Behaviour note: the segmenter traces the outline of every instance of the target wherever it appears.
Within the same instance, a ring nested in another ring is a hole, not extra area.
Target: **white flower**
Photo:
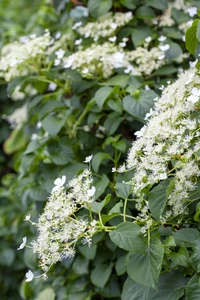
[[[86,156],[85,161],[82,162],[88,163],[92,160],[93,156],[94,155],[91,155],[87,157]]]
[[[107,39],[111,42],[115,42],[117,38],[118,37],[114,36]]]
[[[82,71],[83,74],[86,74],[90,71],[89,70],[88,68],[84,68]]]
[[[145,41],[148,43],[150,43],[152,40],[151,36],[147,36],[149,37],[145,38]]]
[[[73,57],[69,57],[66,62],[64,66],[64,68],[70,68],[72,65],[74,61]]]
[[[82,38],[78,39],[73,43],[76,45],[80,45],[82,42]]]
[[[124,42],[120,42],[119,45],[121,47],[125,47],[126,45],[126,43]]]
[[[60,187],[61,187],[65,184],[66,180],[66,176],[64,175],[63,174],[62,178],[57,178],[54,182],[55,186],[52,190],[52,192],[54,192],[60,189]]]
[[[116,172],[117,171],[115,167],[113,167],[111,172]]]
[[[189,64],[191,68],[194,68],[198,61],[198,59],[196,59],[196,60],[192,62],[193,61],[189,61]]]
[[[31,140],[37,140],[39,136],[37,135],[39,134],[33,133],[31,136]]]
[[[113,22],[113,23],[110,24],[110,27],[113,29],[115,29],[119,26],[117,24]]]
[[[33,275],[32,271],[29,270],[26,274],[26,279],[27,277],[26,282],[28,282],[32,281],[33,277],[34,279],[34,273]]]
[[[149,85],[145,85],[145,90],[150,90],[150,89]]]
[[[95,186],[92,186],[91,189],[88,190],[87,193],[88,196],[91,197],[95,194],[96,190]]]
[[[61,60],[59,59],[55,59],[54,64],[54,66],[58,66],[61,62]]]
[[[163,85],[159,87],[159,90],[162,90],[166,87]]]
[[[57,84],[53,82],[51,82],[48,87],[48,91],[53,91],[57,88]]]
[[[66,52],[62,49],[60,49],[55,52],[55,53],[58,59],[62,59],[65,53]]]
[[[190,17],[194,17],[197,13],[198,11],[197,7],[189,7],[187,10]]]
[[[58,31],[55,36],[55,38],[56,40],[60,38],[61,36],[61,32]]]
[[[115,54],[114,52],[113,58],[114,62],[113,60],[113,64],[115,68],[119,68],[123,67],[124,63],[124,53],[122,52],[116,52]]]
[[[30,214],[26,216],[24,220],[27,221],[29,221],[31,217]]]
[[[160,36],[158,39],[158,41],[162,42],[166,40],[166,37],[164,36]]]
[[[19,246],[17,250],[20,250],[24,248],[26,244],[27,240],[27,238],[25,237],[22,239],[23,241],[20,246]]]
[[[190,95],[187,99],[189,102],[196,103],[199,99],[199,97],[194,95]]]
[[[170,49],[170,45],[168,44],[164,44],[166,45],[160,45],[159,48],[161,51],[166,51]]]
[[[76,29],[82,25],[82,24],[81,20],[80,22],[75,23],[72,28],[73,30]]]
[[[200,96],[200,90],[195,87],[192,89],[192,94],[196,96]]]
[[[42,127],[42,122],[37,122],[36,126],[38,129]]]

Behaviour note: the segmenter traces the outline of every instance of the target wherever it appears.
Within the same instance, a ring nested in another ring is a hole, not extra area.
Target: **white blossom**
[[[65,184],[66,180],[66,176],[64,175],[63,174],[62,178],[57,178],[54,182],[55,186],[52,190],[52,192],[56,192],[57,191]]]
[[[86,163],[88,163],[92,160],[93,156],[94,155],[89,155],[91,156],[86,157],[84,161]]]
[[[26,282],[29,282],[33,280],[34,276],[34,273],[33,275],[32,271],[29,270],[26,274]]]
[[[22,239],[23,241],[20,246],[19,246],[17,250],[20,250],[24,248],[26,244],[27,240],[27,238],[25,237]]]

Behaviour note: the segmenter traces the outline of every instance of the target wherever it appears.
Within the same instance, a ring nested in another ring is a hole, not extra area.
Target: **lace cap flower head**
[[[62,178],[57,178],[54,182],[55,186],[52,190],[52,192],[56,192],[57,191],[65,184],[66,180],[66,176],[64,175],[63,174]]]
[[[27,240],[27,238],[25,237],[22,239],[23,241],[20,246],[19,246],[17,250],[20,250],[24,248],[26,244]]]
[[[32,273],[33,272],[29,270],[26,274],[25,277],[26,275],[26,282],[29,282],[33,280],[34,276],[34,274]]]

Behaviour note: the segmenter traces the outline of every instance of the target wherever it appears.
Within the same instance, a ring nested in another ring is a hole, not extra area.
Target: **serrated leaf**
[[[103,201],[99,202],[95,201],[91,203],[91,208],[92,212],[99,214],[102,210],[104,206],[105,206],[110,202],[111,196],[112,195],[108,194]]]
[[[188,252],[186,248],[182,246],[180,246],[178,253],[174,252],[169,254],[169,256],[174,263],[178,265],[184,266],[185,267],[189,267],[189,265],[190,265]]]
[[[100,166],[102,161],[106,159],[110,159],[110,155],[104,152],[100,152],[96,153],[93,157],[92,162],[92,168],[96,174],[97,172],[98,174],[99,168]]]
[[[128,198],[131,193],[132,187],[130,184],[122,183],[116,183],[115,188],[115,190],[117,197],[124,199]]]
[[[150,90],[149,91],[143,90],[142,90],[139,95],[137,99],[133,96],[127,95],[123,100],[123,106],[124,108],[129,114],[138,119],[143,120],[146,115],[150,110],[150,108],[152,108],[154,103],[153,99],[157,97],[157,95],[154,91]]]
[[[200,234],[198,230],[193,228],[182,228],[173,234],[173,236],[177,245],[182,245],[186,247],[188,247],[192,246],[193,243],[200,238]]]
[[[167,199],[167,197],[166,192],[171,180],[172,179],[167,179],[163,181],[162,181],[154,188],[150,191],[148,199],[149,205],[150,210],[154,218],[159,221],[162,214],[164,210]]]
[[[128,277],[124,284],[122,294],[122,300],[148,300],[148,297],[150,288],[148,287],[146,287],[134,281],[128,276]]]
[[[37,300],[55,300],[56,295],[55,294],[54,290],[52,288],[48,287],[49,288],[45,288],[42,292],[40,292],[36,299]]]
[[[186,290],[187,300],[199,300],[200,298],[200,278],[199,274],[195,274],[190,280],[187,285]]]
[[[167,9],[168,5],[168,0],[145,0],[146,4],[152,7],[160,10],[164,10]]]
[[[111,274],[113,266],[113,263],[107,264],[105,263],[101,264],[103,263],[96,265],[96,267],[92,270],[91,275],[90,277],[93,284],[98,287],[103,288],[108,280]]]
[[[141,254],[135,253],[130,256],[128,267],[127,271],[130,277],[135,281],[143,285],[148,287],[152,287],[153,289],[157,289],[158,280],[160,272],[162,266],[162,262],[164,253],[164,249],[159,239],[155,238],[153,239],[152,239],[150,244],[147,248],[146,254]]]
[[[194,22],[193,22],[191,27],[187,29],[186,34],[186,48],[190,53],[195,54],[195,52],[199,42],[196,35],[197,33],[197,27],[200,21],[198,20],[194,20]]]
[[[91,15],[92,16],[95,18],[99,18],[101,16],[105,14],[111,9],[112,5],[112,0],[89,0],[88,4],[88,8]]]
[[[42,126],[44,129],[46,131],[53,136],[56,136],[61,129],[64,125],[66,120],[65,121],[65,116],[64,116],[61,118],[55,115],[48,115],[48,116],[44,118],[42,122]]]
[[[142,253],[144,253],[146,246],[143,239],[141,238],[140,233],[141,227],[136,224],[134,224],[129,222],[125,222],[120,224],[112,231],[109,234],[112,241],[114,243],[119,247],[127,251]]]

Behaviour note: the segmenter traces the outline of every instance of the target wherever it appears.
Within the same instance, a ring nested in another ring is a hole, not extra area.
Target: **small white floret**
[[[24,248],[26,244],[27,240],[27,238],[25,237],[22,239],[23,241],[20,246],[19,246],[17,250],[20,250]]]
[[[28,282],[32,281],[33,277],[34,279],[34,273],[33,275],[32,271],[29,270],[26,274],[27,275],[25,275],[27,279],[26,278],[26,282]]]
[[[97,189],[93,186],[92,185],[91,189],[88,190],[87,193],[88,196],[91,197],[95,194],[96,190]]]
[[[86,156],[85,161],[82,162],[88,163],[92,160],[93,156],[94,155],[91,155],[87,157]]]
[[[168,44],[164,44],[166,45],[161,45],[160,44],[159,49],[164,52],[170,49],[170,45]]]
[[[162,42],[166,40],[166,37],[164,36],[160,36],[158,39],[158,41]]]

